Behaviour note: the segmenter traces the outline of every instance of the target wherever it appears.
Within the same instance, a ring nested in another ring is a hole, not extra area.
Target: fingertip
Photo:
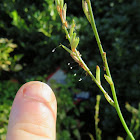
[[[23,91],[22,89],[23,96],[31,98],[35,100],[37,100],[41,102],[53,102],[51,101],[55,100],[55,96],[51,88],[46,84],[42,82],[37,81],[33,81],[33,82],[26,83],[23,87]],[[39,91],[41,92],[38,92]]]
[[[57,105],[56,99],[54,94],[51,88],[46,84],[42,82],[37,81],[33,81],[25,84],[19,89],[15,98],[10,115],[7,136],[12,135],[12,137],[15,137],[15,135],[17,136],[18,135],[14,132],[18,129],[25,129],[30,128],[26,131],[28,131],[30,135],[30,133],[34,133],[38,135],[38,127],[35,126],[39,126],[44,128],[47,128],[47,131],[45,135],[43,129],[42,128],[42,133],[40,130],[40,135],[52,137],[54,138],[55,132],[56,123]],[[33,127],[28,127],[32,125],[29,124],[34,124]],[[16,139],[14,138],[13,138],[14,140]],[[22,123],[22,128],[21,126]]]

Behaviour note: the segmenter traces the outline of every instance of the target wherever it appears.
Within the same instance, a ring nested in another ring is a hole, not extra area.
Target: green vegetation
[[[68,140],[86,140],[90,139],[88,133],[95,137],[95,123],[94,116],[95,112],[94,107],[96,103],[96,95],[101,93],[100,92],[97,87],[93,85],[93,81],[87,76],[84,78],[82,70],[75,66],[71,71],[67,63],[72,61],[72,58],[62,49],[59,46],[53,54],[52,50],[62,43],[69,47],[69,44],[65,38],[65,33],[63,33],[59,16],[57,14],[56,6],[53,1],[47,0],[21,1],[23,0],[0,0],[0,40],[4,39],[8,41],[2,45],[0,43],[0,50],[9,43],[16,44],[17,47],[8,52],[4,51],[7,58],[5,62],[8,60],[8,71],[6,71],[0,67],[0,139],[5,140],[5,136],[7,127],[9,114],[12,103],[16,93],[20,86],[26,82],[32,80],[38,80],[46,82],[46,77],[56,70],[56,68],[60,66],[69,75],[68,80],[69,81],[67,85],[59,85],[54,82],[52,88],[54,89],[60,87],[60,90],[55,93],[57,97],[59,109],[59,112],[57,124],[57,136],[59,140],[64,140],[64,136]],[[139,77],[140,73],[140,43],[139,39],[140,27],[140,16],[139,0],[122,0],[110,1],[106,0],[100,1],[97,0],[91,1],[98,30],[104,49],[107,53],[108,61],[117,91],[116,91],[122,113],[129,127],[134,134],[135,139],[140,140],[140,129],[138,126],[140,118],[138,114],[136,119],[134,119],[134,115],[131,115],[125,108],[126,101],[139,111],[138,106],[140,100],[139,96],[140,90],[140,81]],[[67,21],[71,24],[72,19],[74,18],[76,26],[76,33],[80,40],[79,47],[82,56],[92,72],[96,71],[96,65],[99,64],[101,71],[101,82],[106,89],[110,94],[110,89],[103,76],[103,65],[100,57],[95,38],[93,38],[93,34],[82,9],[82,0],[69,1],[65,1],[69,6],[68,8]],[[113,140],[118,138],[121,139],[127,137],[118,118],[116,117],[116,113],[113,108],[106,101],[103,96],[100,105],[100,122],[98,127],[102,130],[102,139]],[[91,92],[90,99],[74,105],[73,92],[78,89]],[[14,69],[16,65],[21,67],[17,70]],[[0,53],[0,65],[3,57]],[[84,79],[80,82],[77,80],[80,78]],[[78,73],[76,77],[73,76],[74,73]],[[67,90],[68,86],[72,91]]]
[[[16,62],[20,60],[22,56],[23,55],[15,55],[11,57],[10,54],[10,53],[14,51],[14,50],[17,46],[17,45],[12,43],[12,40],[8,40],[8,39],[1,38],[0,41],[0,71],[2,70],[6,71],[10,71],[10,70],[14,71],[18,71],[22,69],[22,66],[20,64],[16,64]]]
[[[4,80],[0,82],[0,140],[5,140],[6,138],[7,127],[9,118],[9,116],[12,104],[13,101],[17,91],[19,87],[19,85],[16,81],[12,80],[7,80],[9,81]]]
[[[68,23],[66,18],[67,8],[67,4],[63,2],[65,1],[63,0],[55,0],[56,5],[58,13],[61,19],[63,29],[64,29],[66,36],[70,44],[71,48],[71,49],[68,48],[63,45],[59,45],[61,46],[68,52],[69,52],[71,56],[79,65],[79,66],[83,68],[86,73],[87,76],[88,74],[91,78],[103,93],[107,101],[115,108],[117,113],[124,128],[128,136],[131,140],[135,140],[135,139],[132,133],[129,129],[123,116],[121,112],[116,94],[115,86],[114,85],[108,64],[106,53],[103,49],[102,45],[97,29],[91,5],[91,1],[89,0],[82,0],[82,2],[83,10],[87,18],[87,19],[91,25],[92,29],[96,39],[101,56],[103,62],[104,68],[105,73],[104,76],[106,80],[110,86],[111,92],[113,97],[113,101],[111,98],[104,88],[101,83],[100,76],[100,70],[99,66],[96,66],[96,78],[94,75],[88,67],[82,58],[82,56],[78,50],[77,50],[79,42],[79,37],[77,37],[77,35],[75,31],[76,26],[74,20],[72,21],[72,25],[70,25],[70,29],[68,32]],[[96,123],[95,126],[97,125]],[[96,122],[96,119],[95,120]]]

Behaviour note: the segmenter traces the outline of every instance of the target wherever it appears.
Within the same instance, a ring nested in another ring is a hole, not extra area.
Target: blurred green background
[[[5,136],[7,128],[9,114],[13,100],[19,87],[27,81],[38,80],[45,82],[47,77],[59,67],[65,71],[67,75],[67,85],[58,84],[53,81],[52,86],[53,90],[56,90],[56,95],[58,102],[57,140],[89,140],[88,132],[95,136],[94,123],[94,109],[97,94],[102,94],[90,78],[85,76],[84,72],[77,66],[71,70],[67,64],[69,62],[73,61],[66,51],[58,47],[54,53],[51,51],[61,43],[69,47],[69,44],[65,37],[65,34],[62,30],[61,22],[55,7],[54,1],[48,0],[1,0],[0,3],[0,140],[5,140]],[[132,114],[125,107],[126,101],[138,110],[138,105],[140,101],[140,4],[139,0],[91,0],[98,30],[104,49],[107,53],[108,62],[116,88],[119,103],[127,123],[130,126]],[[99,52],[96,41],[90,26],[86,19],[82,10],[81,0],[65,1],[68,5],[67,19],[70,24],[73,18],[76,20],[76,31],[80,39],[79,49],[83,58],[93,73],[95,73],[96,65],[100,65],[102,77],[104,73],[102,61]],[[117,139],[117,136],[121,136],[125,138],[126,134],[120,122],[114,109],[106,101],[103,96],[100,105],[100,121],[99,126],[102,131],[102,139],[111,140]],[[87,91],[91,93],[91,95],[89,99],[76,104],[74,102],[73,93],[78,92],[79,88],[82,91]],[[106,90],[110,92],[109,86],[103,78],[102,79],[102,83]],[[136,140],[140,140],[140,131],[138,126],[134,136],[138,135]],[[140,120],[140,110],[137,114],[137,119]],[[80,77],[84,78],[81,82],[77,81]],[[73,74],[76,72],[78,76],[74,77]],[[139,121],[135,124],[139,125]]]

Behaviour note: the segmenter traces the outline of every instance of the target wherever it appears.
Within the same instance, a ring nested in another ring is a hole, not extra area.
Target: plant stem
[[[99,36],[96,26],[94,16],[93,14],[90,0],[86,0],[88,5],[89,12],[91,19],[91,25],[96,39],[100,52],[102,58],[105,66],[107,75],[112,79],[111,76],[107,61],[106,56],[106,54],[103,50]],[[112,84],[110,85],[114,101],[115,104],[115,108],[117,112],[121,122],[125,130],[131,139],[131,140],[135,140],[135,139],[132,134],[128,128],[126,123],[122,115],[118,102],[115,89],[114,84]]]
[[[108,102],[114,107],[115,107],[115,106],[114,102],[108,94],[104,89],[102,86],[94,76],[88,67],[82,59],[81,56],[80,56],[78,51],[76,49],[75,52],[73,55],[75,55],[82,64],[83,65],[85,70],[96,84],[103,93]],[[70,36],[67,29],[65,25],[63,25],[64,31],[65,29],[66,37],[69,41],[70,43]],[[70,53],[71,53],[69,49],[62,45],[64,47],[62,48],[66,48],[64,49],[66,50]]]
[[[105,90],[100,83],[99,83],[90,70],[82,59],[78,54],[77,49],[76,51],[76,55],[79,60],[83,65],[86,70],[86,71],[92,79],[103,93],[105,97],[110,104],[115,107],[114,105],[114,101],[113,101]]]
[[[95,128],[96,136],[96,140],[101,140],[101,131],[98,126],[99,120],[99,107],[100,103],[101,95],[97,95],[96,98],[95,112],[95,117],[94,115],[95,121]]]
[[[105,58],[104,53],[105,53],[102,46],[98,33],[95,22],[94,15],[93,14],[91,5],[90,0],[87,0],[88,8],[89,8],[89,12],[91,19],[91,25],[96,39],[100,52],[102,58],[105,66],[107,68],[106,71],[107,74],[110,78],[111,76],[110,71],[108,65],[108,63],[105,63]]]
[[[131,140],[135,140],[135,139],[127,126],[126,122],[125,121],[121,112],[117,98],[114,85],[113,83],[111,86],[111,89],[114,101],[116,110],[120,119],[123,126],[128,135],[131,139]]]
[[[70,36],[67,29],[65,25],[63,25],[64,31],[65,29],[66,36],[70,43]]]

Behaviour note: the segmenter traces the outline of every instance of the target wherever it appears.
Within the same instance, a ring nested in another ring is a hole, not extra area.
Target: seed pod
[[[96,80],[97,80],[99,84],[101,84],[100,77],[100,68],[97,64],[96,69]]]
[[[84,0],[82,0],[82,4],[83,10],[89,22],[91,22],[91,19],[89,13],[87,2]]]
[[[111,85],[113,84],[113,82],[111,78],[105,74],[104,75],[104,76],[107,82]]]
[[[106,99],[111,105],[115,107],[114,101],[112,100],[110,96],[106,93],[105,95],[104,93],[104,95]]]
[[[84,0],[82,0],[82,4],[83,10],[85,14],[88,12],[87,2]]]

